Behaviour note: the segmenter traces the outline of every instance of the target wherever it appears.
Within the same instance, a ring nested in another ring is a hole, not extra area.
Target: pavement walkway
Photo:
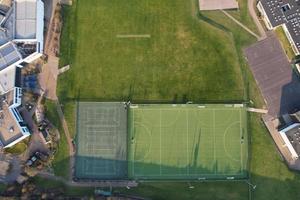
[[[75,182],[71,180],[65,180],[64,178],[60,177],[58,177],[50,173],[46,172],[38,172],[38,174],[37,175],[44,178],[62,182],[66,185],[74,187],[137,187],[138,185],[139,184],[135,181],[125,180],[124,181],[120,180],[116,180],[98,181],[91,181],[79,182]]]
[[[54,100],[58,99],[57,98],[56,92],[57,84],[57,77],[59,72],[58,68],[59,58],[55,56],[49,56],[48,58],[48,62],[42,66],[42,71],[43,72],[39,73],[38,78],[40,86],[45,93],[44,96],[49,99]]]
[[[225,10],[221,10],[221,12],[222,12],[229,18],[245,30],[249,33],[255,37],[259,40],[261,37],[252,31],[246,26],[237,20],[227,12]]]
[[[251,16],[254,22],[255,23],[260,35],[260,39],[258,40],[262,40],[266,38],[267,36],[266,32],[263,26],[260,22],[258,15],[257,17],[256,8],[255,10],[256,2],[258,1],[254,0],[248,0],[248,7],[249,13]]]
[[[269,111],[265,109],[253,108],[248,108],[247,111],[256,113],[267,114],[268,112]]]

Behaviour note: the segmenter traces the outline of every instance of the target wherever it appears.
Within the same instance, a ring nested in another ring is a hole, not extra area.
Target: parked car
[[[45,154],[40,152],[35,152],[34,156],[35,154],[35,158],[36,157],[41,160],[43,161],[47,161],[48,157],[49,156]]]
[[[27,166],[31,166],[37,161],[37,157],[36,156],[32,156],[31,158],[27,160],[26,164]]]

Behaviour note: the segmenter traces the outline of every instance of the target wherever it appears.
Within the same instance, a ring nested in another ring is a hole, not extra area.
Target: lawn
[[[189,183],[185,182],[176,182],[178,183],[170,182],[160,182],[142,183],[136,188],[131,188],[130,190],[124,189],[115,189],[114,191],[129,195],[140,195],[151,199],[160,200],[215,200],[248,200],[248,185],[244,182],[230,182],[223,181],[219,182],[199,182],[195,183],[193,182]],[[194,187],[193,189],[189,188],[190,184]]]
[[[294,53],[291,45],[288,40],[282,27],[280,26],[275,29],[275,32],[282,46],[282,47],[284,50],[289,60],[291,60],[295,57],[295,53]]]
[[[59,97],[65,102],[71,99],[116,100],[126,100],[143,101],[147,100],[177,102],[212,100],[219,101],[244,100],[244,89],[239,62],[233,40],[231,35],[198,19],[196,13],[197,8],[195,0],[184,1],[180,0],[133,0],[129,1],[105,0],[78,0],[72,8],[73,10],[67,10],[65,14],[71,14],[63,18],[68,20],[62,34],[62,39],[70,38],[69,44],[65,44],[67,40],[62,41],[62,54],[63,60],[68,60],[71,64],[71,70],[60,77],[58,88]],[[75,27],[70,31],[70,27]]]
[[[73,196],[83,196],[87,197],[89,196],[93,196],[95,188],[77,187],[73,187],[65,185],[64,183],[59,181],[46,179],[44,178],[39,177],[35,177],[30,180],[30,181],[35,184],[38,188],[46,190],[57,189],[61,189],[64,193],[64,194],[72,197]]]
[[[254,22],[253,24],[253,20],[248,11],[248,7],[247,1],[249,0],[237,0],[239,7],[239,9],[237,10],[228,10],[227,12],[229,13],[239,21],[243,23],[245,25],[251,30],[255,33],[259,34],[256,26]]]

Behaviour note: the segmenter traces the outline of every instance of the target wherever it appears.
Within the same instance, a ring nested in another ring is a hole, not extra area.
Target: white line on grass
[[[187,173],[189,176],[189,153],[188,148],[189,150],[189,144],[188,140],[189,138],[188,139],[189,133],[189,127],[187,126],[189,126],[188,111],[187,109],[186,111],[186,116],[187,130]]]
[[[132,158],[133,161],[132,162],[133,165],[132,168],[132,173],[134,177],[134,173],[135,161],[134,154],[135,156],[135,143],[131,146],[133,146],[132,149],[133,147],[132,155],[133,153]],[[134,139],[135,141],[134,128],[135,128],[134,125],[134,110],[132,110],[133,112],[132,127],[133,127],[132,130],[132,136]]]
[[[149,34],[119,34],[115,36],[118,38],[151,38],[151,35]]]
[[[161,109],[160,111],[160,175],[162,175],[162,164],[161,151]]]
[[[215,174],[217,174],[217,170],[216,159],[216,146],[215,142],[216,144],[215,129],[215,111],[213,108],[213,128],[214,142],[214,158],[215,170]]]
[[[229,153],[228,152],[226,146],[226,136],[228,132],[229,129],[236,124],[240,123],[238,122],[240,121],[237,121],[233,122],[229,125],[227,127],[224,132],[223,137],[224,137],[223,139],[224,151],[227,157],[236,162],[240,162],[241,161],[236,159]]]
[[[239,110],[240,124],[240,140],[242,139],[242,121],[241,114],[241,110]],[[242,149],[242,143],[240,142],[241,154],[241,171],[242,173],[243,163],[243,158],[242,160],[243,156],[242,158],[243,154],[242,151],[243,147]]]

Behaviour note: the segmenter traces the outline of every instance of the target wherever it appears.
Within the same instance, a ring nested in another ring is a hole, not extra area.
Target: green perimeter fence
[[[120,179],[155,180],[195,180],[218,179],[222,180],[231,179],[243,179],[248,177],[248,139],[246,107],[242,104],[209,104],[204,105],[188,104],[143,104],[131,105],[124,103],[85,103],[78,103],[77,116],[77,148],[75,170],[75,177],[86,179]]]

